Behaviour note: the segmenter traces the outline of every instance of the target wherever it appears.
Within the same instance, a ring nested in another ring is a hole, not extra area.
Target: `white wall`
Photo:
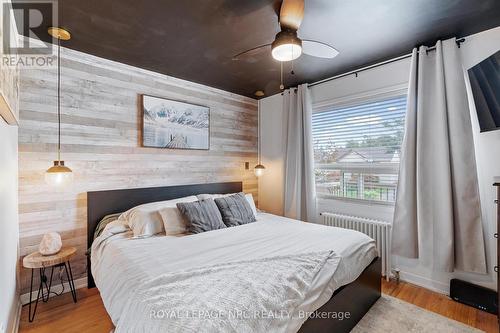
[[[259,179],[258,189],[259,193],[259,208],[267,212],[278,215],[283,215],[284,174],[284,146],[283,121],[282,96],[278,94],[259,101],[259,107],[261,120],[260,123],[260,134],[259,138],[261,145],[261,162],[266,168],[265,172]]]
[[[17,331],[18,317],[20,308],[17,275],[19,233],[18,214],[18,128],[7,124],[0,116],[0,333]],[[19,99],[19,68],[9,68],[0,65],[0,92],[5,99],[10,109],[8,113],[17,118]],[[0,0],[0,35],[4,33],[3,29],[4,5],[10,2],[9,0]],[[11,19],[11,31],[17,34]],[[4,49],[0,46],[0,53]],[[0,36],[2,41],[4,36]]]
[[[18,307],[18,296],[16,275],[18,258],[18,241],[19,237],[18,220],[18,183],[17,178],[18,172],[17,127],[7,125],[4,120],[0,118],[0,325],[3,325],[7,332],[11,332],[15,324]]]
[[[490,288],[495,288],[497,275],[491,268],[496,264],[497,253],[496,242],[492,235],[497,231],[496,217],[497,219],[496,206],[493,201],[496,199],[496,192],[492,186],[492,183],[500,181],[500,130],[481,133],[469,83],[468,75],[466,81],[467,85],[475,145],[475,150],[478,167],[478,174],[480,194],[482,202],[482,212],[487,250],[487,259],[491,270],[490,274],[493,284],[489,283]],[[489,56],[500,50],[500,27],[480,33],[470,37],[461,49],[463,63],[465,68],[469,69]]]
[[[482,275],[456,272],[452,274],[436,272],[426,267],[416,260],[394,257],[393,266],[401,269],[401,278],[443,293],[448,293],[450,279],[455,277],[496,289],[496,275],[491,269],[496,263],[496,249],[492,235],[496,232],[495,193],[492,184],[496,177],[500,177],[500,130],[479,134],[479,127],[472,100],[470,98],[471,113],[478,168],[478,177],[482,204],[483,220],[490,274]],[[363,96],[374,90],[382,91],[407,85],[410,59],[406,59],[360,73],[357,78],[353,75],[312,87],[311,95],[316,106],[332,100],[340,101],[357,96]],[[262,132],[261,138],[263,161],[271,161],[265,174],[260,180],[261,184],[259,188],[267,193],[263,193],[263,206],[268,197],[274,210],[278,212],[282,211],[283,186],[276,186],[275,179],[283,180],[283,148],[278,146],[278,133],[282,133],[282,103],[280,94],[261,100]],[[500,49],[500,26],[468,37],[460,49],[465,70],[469,68],[491,55]],[[319,199],[319,211],[333,211],[391,221],[393,214],[393,206],[356,204],[348,201]]]

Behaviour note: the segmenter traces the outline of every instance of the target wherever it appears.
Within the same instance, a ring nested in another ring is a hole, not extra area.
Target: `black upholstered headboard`
[[[168,200],[193,195],[208,193],[218,194],[242,192],[242,182],[228,182],[224,183],[201,184],[191,185],[185,185],[162,187],[128,189],[87,192],[87,244],[89,249],[92,244],[94,232],[98,224],[103,217],[110,214],[124,212],[131,208],[145,203]],[[91,272],[90,256],[87,256],[87,265],[88,288],[93,288],[95,285]]]

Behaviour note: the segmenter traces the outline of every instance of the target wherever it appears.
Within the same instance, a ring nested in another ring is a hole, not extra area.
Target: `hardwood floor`
[[[62,332],[66,333],[99,332],[109,332],[113,327],[112,323],[104,308],[97,288],[89,289],[78,289],[78,303],[74,304],[69,293],[52,299],[48,302],[39,304],[34,323],[28,323],[28,306],[23,306],[20,325],[20,332],[44,333]],[[496,316],[453,301],[448,297],[408,283],[387,282],[382,280],[382,292],[425,309],[464,323],[490,333],[500,332]]]
[[[499,328],[497,318],[495,315],[476,309],[454,301],[447,296],[407,283],[401,281],[398,285],[394,282],[386,282],[384,278],[382,281],[382,291],[386,294],[418,306],[422,308],[463,323],[470,326],[474,327],[489,333],[499,333]]]
[[[70,292],[57,297],[51,298],[48,303],[39,302],[34,322],[29,323],[28,318],[28,306],[23,307],[21,316],[19,332],[54,333],[63,333],[104,332],[108,333],[114,327],[105,309],[99,294],[97,288],[89,289],[83,288],[77,290],[78,303],[74,304]]]

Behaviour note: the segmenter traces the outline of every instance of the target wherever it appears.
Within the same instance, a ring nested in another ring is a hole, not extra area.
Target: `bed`
[[[93,235],[99,221],[106,215],[125,211],[140,204],[206,193],[233,193],[242,191],[241,182],[88,192],[88,243],[93,255],[88,257],[88,288],[98,286],[105,306],[118,332],[151,331],[164,331],[167,324],[176,323],[167,331],[218,331],[228,325],[238,332],[260,330],[290,332],[349,332],[380,296],[381,268],[373,240],[358,232],[301,222],[265,213],[257,213],[257,222],[246,225],[181,237],[171,236],[160,236],[143,239],[131,239],[131,234],[126,232],[99,237],[93,245]],[[225,304],[241,311],[221,319],[215,315]],[[190,311],[187,319],[178,317],[192,307],[197,309],[196,316]],[[137,320],[141,311],[147,312],[152,320]],[[253,314],[252,318],[245,317],[241,308]],[[200,309],[213,309],[213,313],[201,313]],[[278,305],[287,311],[277,313]],[[166,320],[165,313],[176,318]],[[149,307],[141,306],[144,301]],[[175,313],[170,309],[180,309]]]

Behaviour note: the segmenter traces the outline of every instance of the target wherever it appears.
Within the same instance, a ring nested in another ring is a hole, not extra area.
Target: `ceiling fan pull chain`
[[[280,88],[282,90],[284,90],[283,77],[283,62],[280,61]]]

